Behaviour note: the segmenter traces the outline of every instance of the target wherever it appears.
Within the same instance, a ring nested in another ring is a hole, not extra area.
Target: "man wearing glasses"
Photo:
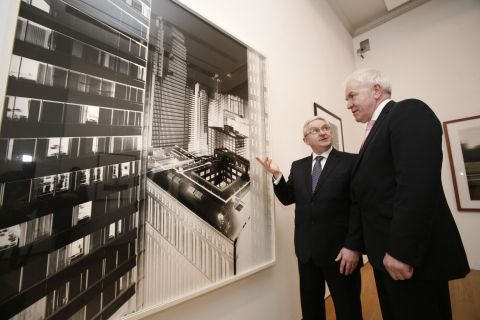
[[[357,156],[336,150],[332,146],[332,135],[329,123],[321,117],[314,117],[306,122],[303,128],[303,140],[312,150],[312,155],[293,162],[288,180],[285,180],[277,164],[267,157],[263,159],[257,158],[266,171],[273,175],[275,194],[282,204],[287,205],[295,203],[295,249],[298,260],[302,314],[304,320],[326,319],[324,299],[326,281],[330,290],[338,320],[362,319],[360,296],[361,283],[360,274],[360,253],[363,249],[363,243],[360,218],[350,199],[350,176]]]

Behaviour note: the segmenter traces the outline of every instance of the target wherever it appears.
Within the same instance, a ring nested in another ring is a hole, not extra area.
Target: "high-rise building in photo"
[[[139,175],[141,168],[143,106],[145,91],[148,34],[151,0],[111,1],[82,0],[48,1],[24,0],[20,5],[0,132],[0,318],[5,319],[107,319],[113,315],[129,313],[136,310],[138,208],[139,204]]]
[[[189,127],[189,136],[188,151],[196,155],[207,155],[208,153],[207,137],[208,121],[207,115],[208,109],[208,96],[206,91],[200,88],[200,83],[195,83],[194,91],[187,87],[187,97],[189,100],[189,106],[190,112],[188,113]]]
[[[152,130],[151,147],[165,147],[175,145],[183,148],[187,148],[188,142],[188,128],[186,107],[187,103],[186,95],[187,69],[185,39],[183,34],[175,27],[165,22],[161,18],[156,17],[152,26],[152,33],[157,37],[152,39],[152,43],[155,47],[152,59],[156,66],[153,71],[154,79],[153,88]]]

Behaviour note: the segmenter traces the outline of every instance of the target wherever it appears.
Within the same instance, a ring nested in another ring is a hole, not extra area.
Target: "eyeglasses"
[[[330,132],[331,128],[330,126],[325,125],[321,127],[313,127],[308,129],[306,135],[312,134],[311,135],[317,134],[322,131],[325,132]]]

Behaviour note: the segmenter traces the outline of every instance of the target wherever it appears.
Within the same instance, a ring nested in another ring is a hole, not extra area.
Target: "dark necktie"
[[[321,156],[316,156],[315,159],[315,163],[313,167],[312,174],[312,193],[315,191],[318,180],[322,171],[322,169],[321,160],[325,157]]]

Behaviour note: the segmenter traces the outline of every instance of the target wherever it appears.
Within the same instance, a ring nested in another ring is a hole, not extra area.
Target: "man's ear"
[[[307,139],[306,138],[305,136],[303,139],[303,142],[307,145],[309,145],[309,143]]]
[[[383,91],[380,85],[378,84],[374,84],[373,88],[374,94],[375,99],[381,98],[379,97],[382,95]]]

